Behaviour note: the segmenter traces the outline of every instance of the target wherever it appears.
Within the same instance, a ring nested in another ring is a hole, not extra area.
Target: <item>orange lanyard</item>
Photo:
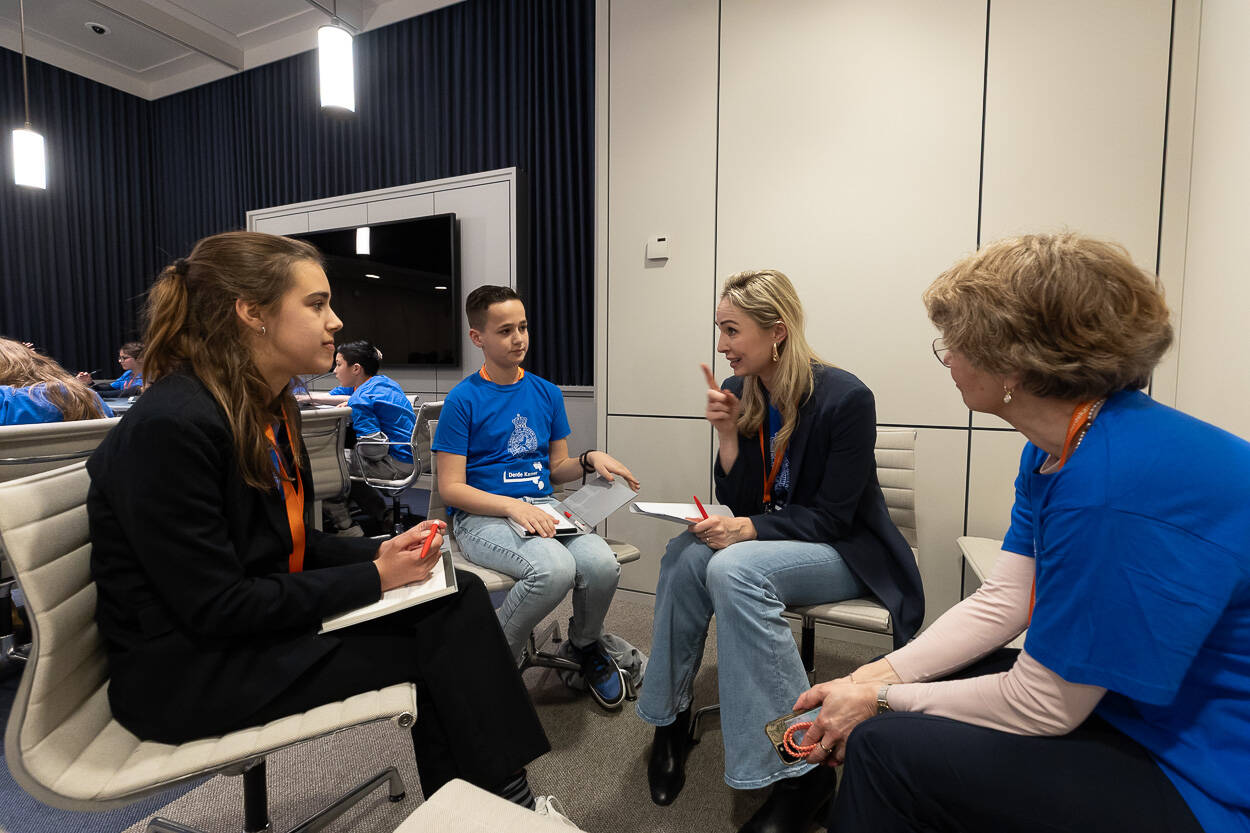
[[[763,500],[766,511],[771,507],[772,497],[771,499],[772,488],[780,471],[784,456],[785,447],[783,445],[773,459],[770,472],[764,481]],[[766,462],[768,458],[765,449],[765,444],[763,422],[759,429],[759,437],[762,460]]]
[[[297,463],[295,467],[295,483],[288,479],[282,455],[277,443],[273,425],[266,427],[266,436],[271,443],[276,471],[280,475],[288,523],[292,538],[293,546],[288,558],[289,571],[293,573],[302,572],[305,551],[305,541],[306,537],[304,515],[305,496],[302,487],[302,476]],[[283,423],[289,437],[289,427],[284,414]]]
[[[1071,417],[1057,466],[1050,473],[1058,472],[1064,466],[1079,443],[1077,438],[1089,427],[1097,413],[1098,408],[1104,400],[1100,399],[1086,402],[1077,405]],[[1029,614],[1030,623],[1035,606],[1037,581],[1035,573],[1030,599]]]
[[[479,375],[488,382],[493,382],[486,371],[484,364],[479,371]],[[513,383],[518,382],[524,377],[525,373],[524,368],[518,368],[519,373]]]

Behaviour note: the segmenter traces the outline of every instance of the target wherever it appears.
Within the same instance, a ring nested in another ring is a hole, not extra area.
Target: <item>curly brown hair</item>
[[[930,319],[940,330],[948,346],[965,356],[975,367],[994,374],[1019,374],[1021,387],[1037,395],[1078,400],[1146,386],[1156,364],[1172,342],[1173,333],[1159,280],[1136,266],[1123,246],[1072,233],[1005,238],[988,244],[939,276],[922,296]]]

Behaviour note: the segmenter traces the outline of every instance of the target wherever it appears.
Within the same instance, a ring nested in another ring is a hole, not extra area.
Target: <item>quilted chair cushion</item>
[[[32,651],[11,712],[5,739],[6,759],[15,779],[26,791],[46,804],[68,810],[99,810],[122,805],[186,779],[211,774],[293,744],[370,721],[399,716],[401,725],[410,725],[416,712],[415,686],[403,684],[361,694],[299,714],[221,736],[175,745],[141,741],[112,718],[107,699],[107,666],[104,648],[94,620],[96,592],[90,573],[86,500],[89,478],[83,462],[0,485],[0,547],[11,562],[28,603],[34,637]]]

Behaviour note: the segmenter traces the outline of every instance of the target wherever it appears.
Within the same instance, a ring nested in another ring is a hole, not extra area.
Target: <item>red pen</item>
[[[435,520],[432,525],[428,535],[424,541],[419,559],[425,559],[429,552],[431,544],[436,534],[439,533],[444,526],[444,522]]]
[[[693,497],[695,503],[701,514],[703,519],[707,519],[708,515],[696,494]]]

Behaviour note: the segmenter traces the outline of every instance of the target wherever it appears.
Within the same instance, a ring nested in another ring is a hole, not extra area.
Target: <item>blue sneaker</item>
[[[581,672],[594,699],[603,707],[610,710],[619,708],[625,700],[625,690],[620,669],[599,643],[597,642],[583,648],[573,648],[580,654]]]

